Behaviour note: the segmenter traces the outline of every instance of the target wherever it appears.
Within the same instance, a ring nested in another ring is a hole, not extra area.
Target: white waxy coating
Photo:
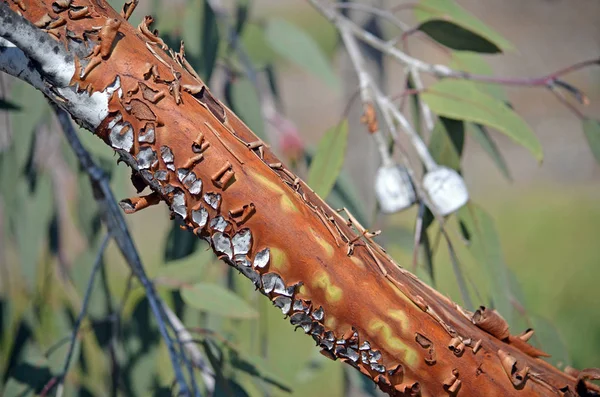
[[[269,262],[270,258],[270,252],[269,248],[265,248],[257,253],[256,255],[253,263],[254,267],[259,268],[265,268]]]
[[[216,232],[212,237],[214,249],[218,252],[226,255],[230,259],[232,258],[233,254],[230,240],[227,236],[220,232]]]
[[[383,166],[378,169],[375,180],[375,193],[381,209],[385,213],[394,213],[408,208],[413,205],[416,199],[416,194],[412,182],[408,173],[405,168],[397,165]]]
[[[183,192],[179,191],[173,195],[172,209],[173,211],[184,219],[186,219],[187,215],[187,211],[185,203],[185,195]]]
[[[456,171],[446,167],[441,166],[429,172],[424,176],[423,183],[423,187],[428,196],[431,204],[440,215],[445,216],[455,212],[467,203],[469,199],[468,191],[463,179]]]
[[[207,222],[208,218],[208,213],[206,209],[202,207],[198,210],[193,210],[192,213],[192,218],[193,222],[197,224],[201,228],[205,226]]]
[[[252,235],[249,229],[243,229],[234,236],[232,240],[234,252],[235,255],[247,255],[251,248],[252,242]]]

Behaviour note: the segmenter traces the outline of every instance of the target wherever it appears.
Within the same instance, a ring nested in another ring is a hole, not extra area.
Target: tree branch
[[[154,196],[129,200],[133,211],[160,200],[168,204],[174,217],[180,217],[190,231],[209,242],[217,256],[243,273],[289,318],[291,323],[313,337],[326,357],[340,360],[358,369],[391,395],[406,396],[431,395],[488,395],[517,396],[596,395],[595,387],[539,360],[526,342],[510,334],[500,315],[483,307],[474,314],[463,309],[398,266],[377,244],[362,234],[355,223],[341,217],[279,161],[269,149],[186,68],[183,55],[169,51],[148,27],[148,18],[136,30],[103,0],[78,0],[77,7],[87,6],[92,12],[87,19],[71,19],[66,11],[53,9],[51,0],[17,2],[27,6],[19,10],[28,21],[38,21],[45,15],[64,18],[65,24],[46,31],[49,40],[57,40],[58,53],[75,52],[72,63],[63,57],[65,65],[75,71],[68,85],[57,85],[53,75],[46,75],[47,68],[34,68],[48,87],[47,95],[113,148],[152,190]],[[83,111],[82,98],[95,97],[106,105],[98,115]],[[18,4],[1,2],[0,21],[16,20]],[[139,259],[131,242],[116,239],[125,256]],[[76,37],[87,37],[88,50],[77,55]],[[125,233],[114,219],[106,219],[112,230]],[[155,316],[159,319],[163,311],[152,305]],[[4,58],[0,56],[0,67],[8,71]],[[35,46],[28,46],[24,54],[37,51]],[[153,285],[141,279],[148,292]],[[436,74],[446,69],[434,67]]]

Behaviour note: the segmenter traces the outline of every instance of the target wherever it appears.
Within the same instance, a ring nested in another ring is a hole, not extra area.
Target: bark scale
[[[190,231],[209,242],[218,257],[247,276],[291,321],[312,337],[325,356],[348,363],[373,380],[384,391],[395,396],[596,396],[599,389],[585,380],[596,373],[565,374],[539,358],[543,353],[527,344],[530,333],[512,336],[502,318],[495,312],[481,307],[476,313],[467,312],[396,264],[359,226],[333,210],[285,166],[231,111],[217,100],[189,66],[183,53],[171,51],[150,29],[152,19],[148,16],[137,29],[126,22],[137,1],[127,1],[121,14],[115,11],[103,0],[1,0],[0,11],[0,69],[27,80],[113,148],[132,169],[137,180],[150,187],[152,195],[122,201],[125,212],[134,212],[162,200],[171,208],[173,216],[181,217]]]

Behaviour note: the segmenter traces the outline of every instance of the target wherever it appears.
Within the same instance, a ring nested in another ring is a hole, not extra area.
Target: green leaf
[[[591,150],[597,162],[600,163],[600,121],[592,119],[586,119],[582,121],[583,130],[586,137]]]
[[[170,230],[166,240],[166,244],[164,254],[164,260],[167,261],[182,259],[192,254],[197,247],[199,240],[194,234],[186,230],[181,230],[179,222],[172,222]]]
[[[322,78],[324,82],[334,89],[338,89],[340,85],[338,79],[333,71],[331,64],[315,41],[305,32],[295,25],[290,23],[283,19],[279,18],[273,18],[268,21],[266,29],[266,38],[271,47],[280,55],[290,61],[316,76]]]
[[[182,35],[190,63],[198,73],[205,81],[209,81],[214,67],[219,50],[220,40],[216,17],[212,8],[207,0],[192,0],[188,2],[181,26],[176,28],[182,30]]]
[[[507,180],[512,180],[512,178],[505,159],[499,150],[496,144],[490,136],[486,128],[480,124],[474,123],[469,123],[469,127],[467,130],[474,139],[484,150],[490,157]]]
[[[204,270],[207,265],[214,260],[214,254],[209,250],[204,249],[207,243],[203,243],[204,247],[200,247],[192,254],[182,259],[172,261],[168,262],[163,266],[159,268],[151,275],[155,280],[158,285],[168,288],[178,289],[183,285],[192,285],[201,280],[204,275]]]
[[[418,30],[423,32],[439,43],[454,50],[469,51],[492,54],[501,52],[500,48],[492,42],[481,36],[461,26],[449,21],[433,19],[425,22],[418,26]]]
[[[472,202],[460,209],[458,214],[464,228],[468,231],[470,240],[469,249],[474,258],[487,274],[487,278],[490,284],[490,291],[492,302],[492,306],[499,311],[502,316],[507,320],[509,324],[512,324],[512,310],[509,272],[504,260],[498,233],[496,229],[494,220],[487,212],[477,205]]]
[[[440,117],[440,120],[436,123],[429,142],[429,151],[438,164],[444,165],[459,171],[464,142],[464,123],[460,120],[456,120]]]
[[[501,101],[483,92],[472,82],[459,80],[442,80],[427,88],[422,94],[422,98],[434,112],[441,116],[478,123],[495,128],[506,135],[514,141],[529,150],[540,163],[544,157],[541,145],[530,128],[521,117]]]
[[[203,283],[199,283],[189,288],[181,288],[181,294],[184,302],[195,309],[205,312],[219,315],[223,317],[242,319],[252,319],[258,316],[257,311],[241,298],[229,290],[216,284]]]
[[[348,132],[348,123],[345,119],[342,123],[329,129],[320,140],[317,150],[310,166],[308,177],[308,184],[318,195],[324,199],[329,195],[341,170],[343,164],[347,146]]]
[[[262,113],[261,102],[257,91],[254,85],[247,78],[239,77],[232,81],[228,81],[225,88],[227,101],[231,108],[254,133],[262,139],[266,138],[265,129],[265,125]]]
[[[254,356],[246,354],[237,349],[235,349],[230,345],[226,345],[230,350],[229,358],[232,365],[239,370],[247,373],[277,387],[282,390],[287,392],[291,392],[291,388],[287,384],[287,382],[279,377],[269,366],[268,361],[259,356],[255,355]]]
[[[31,196],[28,192],[28,189],[24,181],[19,182],[16,187],[18,196],[22,200],[18,207],[11,208],[18,216],[14,218],[15,237],[17,244],[21,266],[21,270],[30,288],[34,287],[37,275],[38,263],[42,246],[46,243],[46,238],[52,218],[54,207],[54,201],[52,193],[52,183],[49,176],[44,172],[40,172],[35,192]]]
[[[513,45],[498,33],[489,27],[483,22],[471,14],[452,0],[420,0],[418,4],[415,8],[415,17],[420,24],[432,20],[439,20],[453,23],[482,37],[497,46],[500,50],[505,51],[513,49]]]
[[[204,0],[203,14],[201,23],[202,29],[201,44],[202,42],[202,50],[200,55],[201,63],[200,68],[198,71],[201,77],[206,81],[210,81],[217,57],[219,49],[219,42],[220,40],[216,17],[215,13],[208,0]]]
[[[277,54],[269,44],[265,35],[264,28],[260,25],[249,22],[245,24],[241,37],[241,43],[252,63],[257,68],[261,68],[274,62],[277,58]]]
[[[530,342],[550,355],[549,361],[555,365],[570,365],[571,361],[568,349],[556,326],[546,319],[540,316],[530,315],[531,325],[535,332]]]
[[[482,75],[493,75],[493,71],[489,64],[485,60],[483,56],[479,54],[467,51],[453,51],[450,65],[453,69],[466,72],[471,74]],[[494,97],[495,98],[504,102],[508,102],[508,98],[505,90],[502,85],[482,82],[474,82],[478,88]]]
[[[48,105],[43,95],[38,91],[26,83],[19,81],[13,86],[10,96],[12,100],[23,107],[23,111],[11,113],[11,117],[13,133],[13,142],[16,153],[17,168],[20,173],[26,162],[31,151],[31,145],[33,144],[34,130],[48,114]]]
[[[1,98],[0,99],[0,110],[9,111],[20,111],[22,108],[18,105],[8,100]]]

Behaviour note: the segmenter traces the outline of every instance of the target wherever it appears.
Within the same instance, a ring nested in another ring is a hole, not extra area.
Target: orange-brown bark
[[[69,40],[89,39],[90,57],[80,59],[72,84],[90,92],[103,90],[119,79],[121,89],[111,96],[108,116],[94,133],[118,151],[155,193],[121,204],[129,212],[154,204],[157,198],[167,203],[175,215],[183,218],[190,231],[209,241],[218,256],[250,278],[258,288],[290,317],[291,322],[313,337],[323,354],[356,367],[391,395],[414,396],[561,396],[596,395],[595,387],[555,368],[538,358],[544,354],[527,344],[528,335],[511,336],[501,317],[484,307],[474,314],[462,309],[400,267],[356,225],[333,210],[299,179],[228,109],[215,99],[185,61],[184,54],[172,52],[151,32],[149,16],[137,29],[124,19],[132,12],[132,1],[120,15],[103,0],[44,1],[3,1],[32,22],[63,20],[57,27],[44,25],[50,35],[68,48]]]

